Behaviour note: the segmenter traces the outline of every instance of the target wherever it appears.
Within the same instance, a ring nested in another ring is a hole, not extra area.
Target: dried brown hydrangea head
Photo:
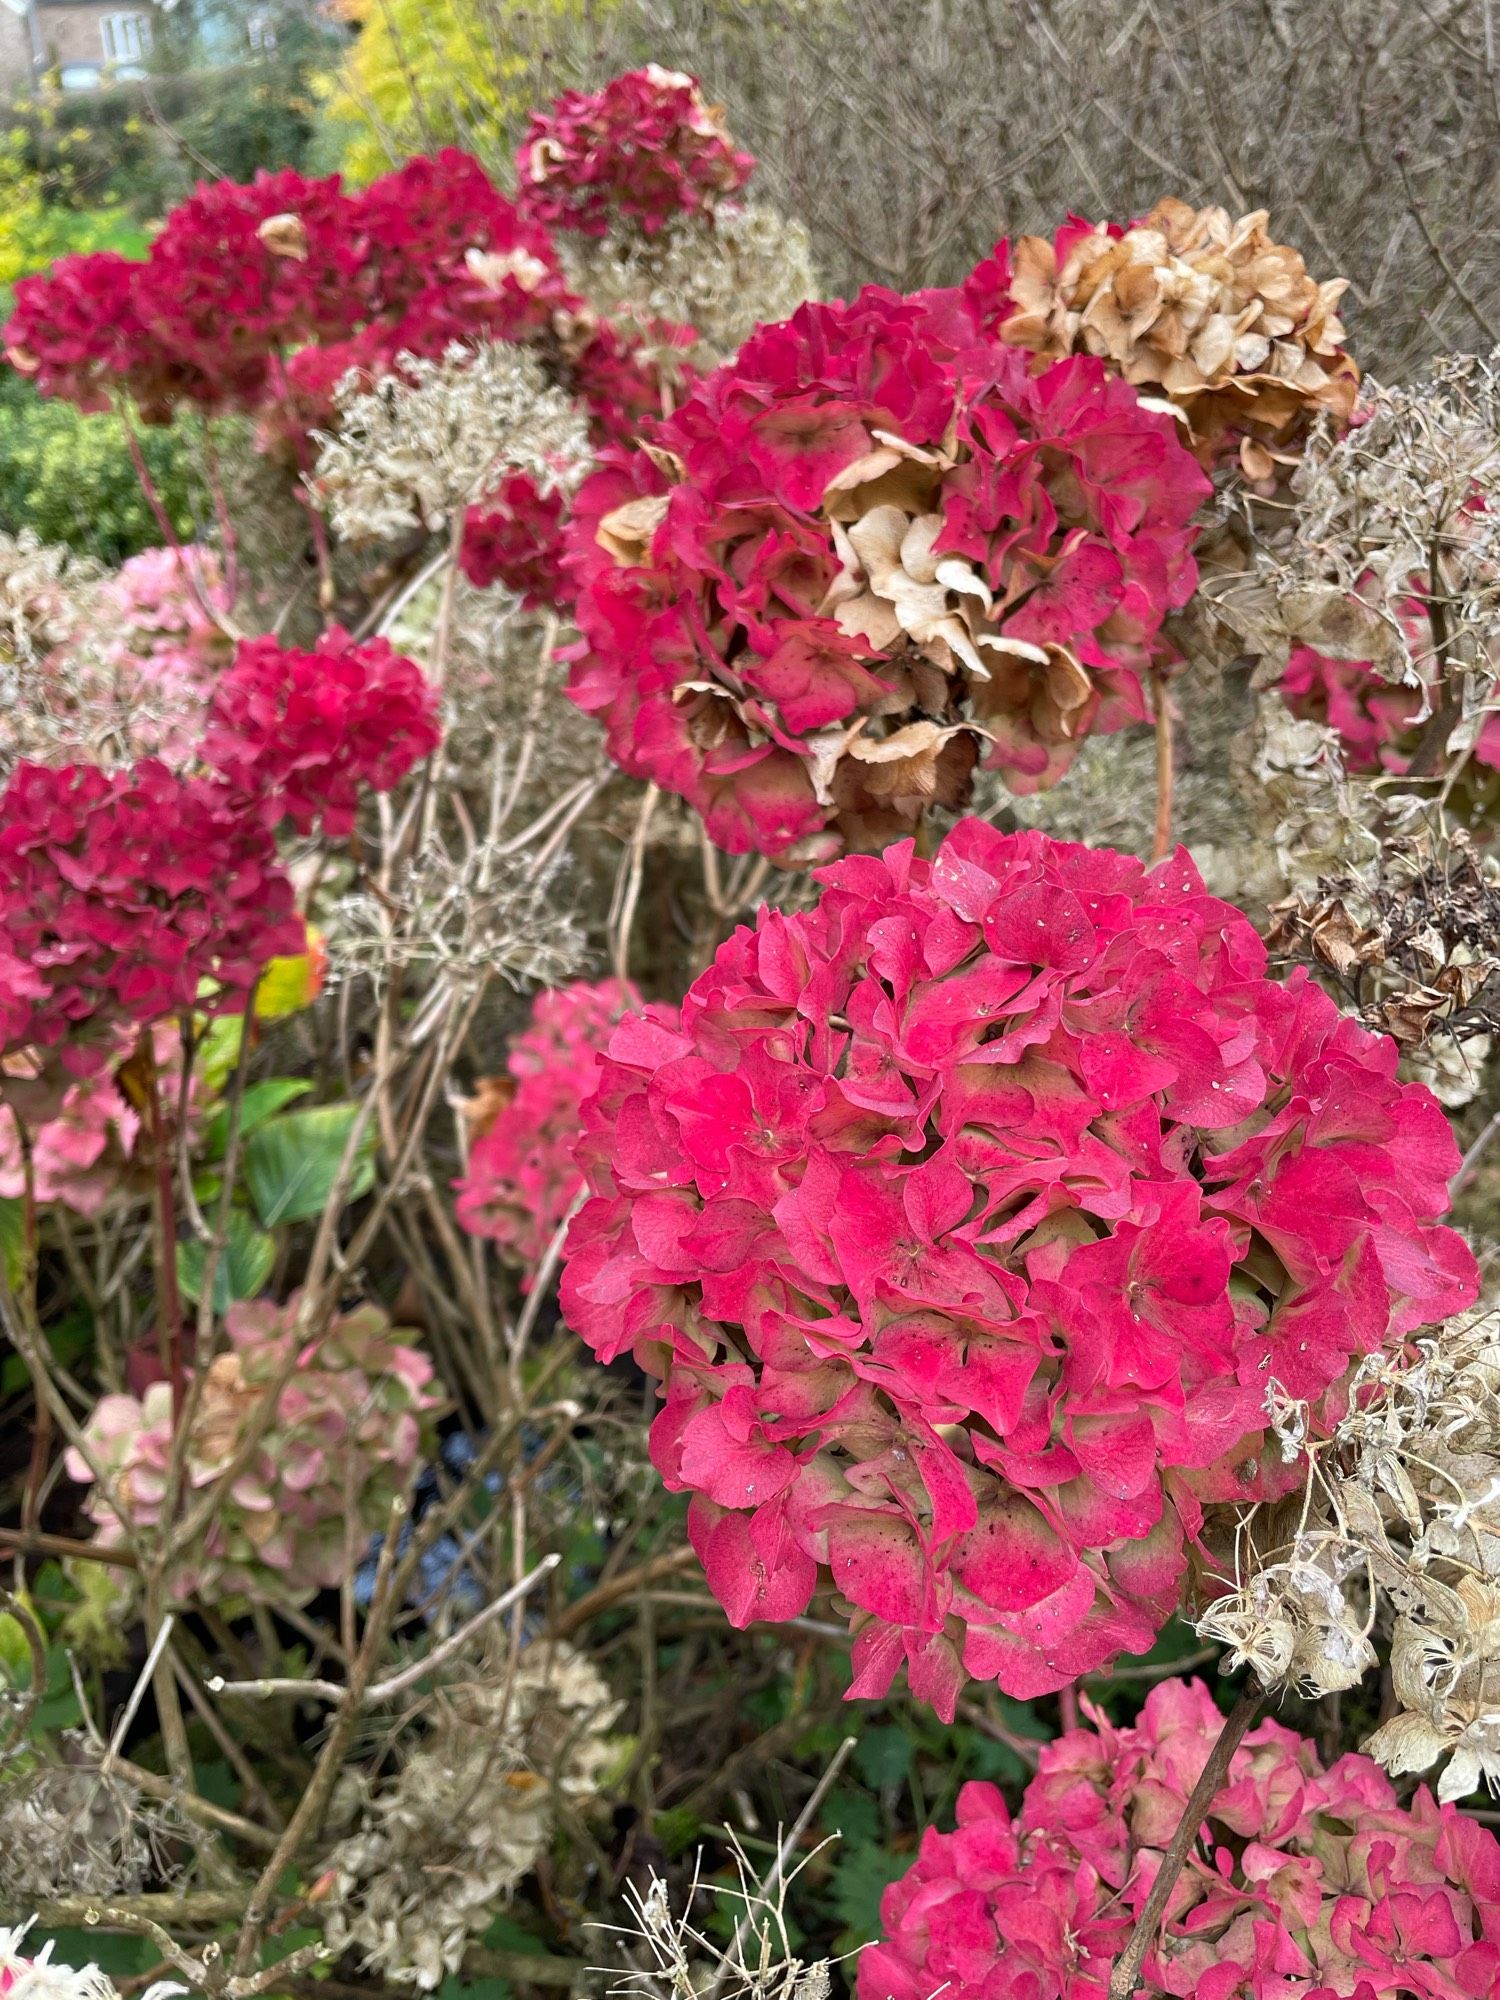
[[[1500,1317],[1489,1307],[1464,1316],[1394,1356],[1374,1356],[1362,1364],[1352,1387],[1350,1410],[1329,1439],[1311,1447],[1305,1491],[1256,1516],[1207,1522],[1209,1540],[1219,1536],[1236,1584],[1208,1608],[1197,1629],[1232,1648],[1227,1665],[1249,1664],[1267,1688],[1290,1684],[1318,1694],[1349,1688],[1377,1663],[1373,1635],[1389,1631],[1392,1711],[1363,1746],[1395,1775],[1447,1762],[1437,1789],[1441,1800],[1461,1800],[1483,1782],[1500,1791]],[[1297,1404],[1285,1403],[1272,1417],[1288,1451],[1301,1451],[1305,1442]]]
[[[1360,371],[1343,348],[1344,330],[1336,309],[1349,281],[1312,279],[1299,251],[1270,237],[1265,210],[1234,219],[1221,207],[1197,209],[1169,196],[1127,229],[1072,219],[1051,239],[1025,235],[1008,254],[1004,244],[974,273],[967,289],[1006,343],[1051,357],[1087,352],[1108,359],[1138,390],[1161,392],[1185,418],[1194,447],[1207,464],[1237,448],[1243,472],[1256,482],[1273,476],[1277,462],[1295,462],[1298,443],[1312,416],[1326,410],[1342,425],[1353,411]]]
[[[550,1844],[560,1799],[579,1805],[596,1794],[621,1747],[608,1733],[621,1707],[590,1661],[566,1645],[536,1642],[527,1648],[513,1670],[481,1668],[473,1679],[444,1687],[432,1707],[429,1727],[388,1782],[363,1803],[358,1824],[331,1853],[321,1886],[329,1944],[360,1952],[364,1966],[396,1986],[430,1991],[457,1970],[470,1943],[482,1933]],[[349,1792],[343,1809],[359,1804]]]

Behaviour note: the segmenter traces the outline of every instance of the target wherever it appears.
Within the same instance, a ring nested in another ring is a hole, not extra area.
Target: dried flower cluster
[[[787,325],[762,330],[631,457],[615,457],[580,490],[573,527],[584,649],[569,692],[606,724],[610,754],[627,770],[687,796],[719,846],[797,863],[900,836],[932,805],[960,805],[981,752],[1022,792],[1056,782],[1084,736],[1146,715],[1145,682],[1165,653],[1160,624],[1194,587],[1189,522],[1208,485],[1165,418],[1090,359],[1069,360],[1033,376],[1023,356],[988,347],[955,351],[963,315],[949,295],[904,298],[871,287],[851,306],[805,306]]]
[[[351,833],[363,790],[388,792],[441,741],[435,693],[418,666],[379,637],[356,642],[338,626],[330,626],[311,650],[288,649],[271,636],[240,642],[232,665],[215,687],[201,747],[202,760],[254,809],[262,809],[271,824],[285,816],[304,835],[320,821],[326,835],[340,838]]]
[[[1237,449],[1242,470],[1255,481],[1271,478],[1278,462],[1292,462],[1311,418],[1325,411],[1343,424],[1353,410],[1360,372],[1345,351],[1337,307],[1348,281],[1312,279],[1299,252],[1270,238],[1265,210],[1233,220],[1222,207],[1197,210],[1170,196],[1130,227],[1070,219],[1052,240],[1026,235],[1012,248],[1002,241],[967,281],[966,294],[982,322],[1006,343],[1049,358],[1084,353],[1101,356],[1139,390],[1166,395],[1182,414],[1205,464]]]
[[[209,549],[149,550],[131,558],[114,574],[101,576],[88,564],[25,536],[0,548],[0,770],[24,759],[53,763],[88,759],[111,764],[150,754],[177,768],[192,760],[213,680],[230,656],[231,643],[205,607],[218,601],[222,584],[218,559]]]
[[[176,1598],[237,1593],[298,1601],[337,1584],[346,1572],[352,1518],[360,1547],[389,1511],[430,1444],[427,1416],[441,1401],[428,1357],[396,1337],[384,1313],[371,1305],[337,1317],[323,1336],[307,1343],[299,1332],[296,1298],[282,1308],[268,1302],[231,1305],[225,1318],[229,1346],[210,1363],[200,1387],[194,1385],[185,1475],[190,1494],[215,1484],[221,1489],[200,1545],[184,1553],[170,1580]],[[162,1380],[136,1396],[107,1394],[96,1406],[83,1436],[109,1485],[98,1485],[88,1458],[75,1449],[66,1458],[69,1475],[91,1487],[85,1504],[103,1548],[148,1542],[165,1494],[173,1452],[174,1398],[171,1384]]]
[[[365,1967],[395,1984],[430,1991],[458,1969],[469,1942],[484,1930],[546,1849],[561,1805],[575,1809],[594,1794],[618,1750],[608,1733],[621,1707],[591,1663],[568,1646],[533,1644],[510,1672],[443,1688],[426,1735],[410,1750],[395,1776],[369,1800],[359,1828],[340,1843],[328,1860],[327,1923],[330,1943],[359,1952]]]
[[[62,1735],[59,1761],[36,1762],[30,1770],[7,1770],[0,1782],[0,1875],[6,1895],[35,1904],[60,1896],[75,1895],[106,1899],[137,1894],[164,1868],[164,1822],[131,1782],[102,1767],[103,1746],[77,1730]]]
[[[1325,1770],[1312,1743],[1268,1720],[1244,1738],[1173,1893],[1165,1926],[1145,1956],[1140,1991],[1152,2000],[1406,2000],[1471,2000],[1500,1986],[1500,1846],[1491,1833],[1421,1791],[1404,1807],[1376,1765],[1351,1754]],[[926,1831],[915,1865],[883,1897],[884,1938],[859,1958],[858,2000],[926,2000],[937,1991],[967,2000],[1105,2000],[1111,1966],[1127,1946],[1154,1877],[1223,1721],[1204,1685],[1178,1681],[1153,1688],[1135,1726],[1118,1730],[1090,1706],[1091,1724],[1047,1745],[1014,1821],[996,1786],[970,1782],[959,1794],[955,1832]]]
[[[711,212],[724,197],[734,195],[754,172],[754,157],[735,149],[723,123],[722,109],[707,104],[696,78],[652,64],[614,77],[597,92],[566,91],[545,111],[533,113],[517,158],[518,199],[524,214],[542,225],[602,237],[613,224],[626,223],[652,237],[676,215]]]
[[[1355,1376],[1349,1412],[1312,1459],[1305,1491],[1263,1520],[1252,1518],[1235,1534],[1236,1588],[1206,1611],[1199,1629],[1231,1646],[1268,1687],[1287,1681],[1321,1693],[1351,1686],[1377,1663],[1370,1637],[1388,1608],[1392,1618],[1390,1665],[1396,1709],[1364,1746],[1394,1774],[1445,1765],[1437,1795],[1461,1800],[1483,1782],[1500,1791],[1500,1344],[1493,1312],[1481,1310],[1404,1349],[1368,1357]],[[1302,1413],[1291,1407],[1283,1421],[1296,1429]]]
[[[599,1058],[619,1017],[643,1004],[634,987],[608,980],[593,984],[582,982],[541,992],[533,1005],[530,1025],[513,1041],[507,1060],[508,1078],[481,1081],[466,1175],[456,1184],[458,1221],[470,1233],[497,1241],[527,1271],[534,1270],[583,1187],[583,1173],[573,1159],[583,1104],[596,1085]],[[669,1021],[670,1010],[652,1008],[653,1017]]]
[[[548,383],[537,357],[521,346],[487,342],[474,349],[455,345],[435,361],[400,355],[393,371],[371,387],[358,376],[348,376],[338,391],[334,432],[322,441],[314,485],[339,536],[350,543],[389,538],[414,529],[439,530],[470,506],[486,500],[508,475],[525,474],[540,495],[573,482],[590,454],[585,417],[566,394]]]
[[[1268,940],[1273,950],[1307,958],[1338,983],[1351,1009],[1369,1026],[1389,1032],[1406,1051],[1424,1046],[1435,1036],[1466,1043],[1500,1028],[1500,885],[1495,864],[1459,829],[1445,839],[1424,826],[1412,835],[1388,837],[1382,844],[1378,870],[1325,878],[1314,890],[1278,904]]]
[[[727,361],[758,326],[787,319],[818,290],[807,229],[763,204],[722,204],[708,214],[672,215],[650,237],[632,228],[616,229],[603,238],[563,238],[558,249],[571,285],[612,317],[637,330],[649,348],[652,326],[691,327],[697,336],[690,351],[694,366],[707,369]],[[674,357],[669,352],[661,357],[664,369]]]
[[[1302,975],[1281,986],[1264,977],[1265,948],[1239,913],[1207,896],[1185,855],[1149,875],[1137,860],[962,822],[929,864],[903,846],[824,870],[821,902],[802,916],[762,911],[688,991],[678,1028],[629,1018],[611,1038],[579,1153],[592,1195],[570,1230],[562,1298],[570,1322],[605,1361],[628,1350],[664,1383],[651,1454],[672,1488],[694,1493],[689,1525],[712,1587],[736,1623],[801,1614],[825,1568],[854,1619],[854,1695],[881,1694],[905,1657],[913,1690],[949,1717],[967,1675],[1031,1697],[1151,1642],[1176,1603],[1201,1495],[1248,1495],[1276,1476],[1258,1441],[1269,1382],[1316,1402],[1356,1356],[1471,1301],[1477,1282],[1469,1250],[1437,1217],[1458,1158],[1445,1118],[1425,1089],[1395,1082],[1395,1046],[1368,1036]]]

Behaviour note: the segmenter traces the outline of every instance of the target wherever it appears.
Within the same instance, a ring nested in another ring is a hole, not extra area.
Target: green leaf
[[[214,1310],[222,1314],[231,1303],[256,1297],[268,1282],[275,1262],[276,1248],[273,1237],[257,1228],[249,1214],[237,1209],[230,1211],[225,1241],[214,1272]],[[193,1301],[200,1299],[207,1261],[207,1244],[195,1237],[177,1245],[178,1283],[185,1297]]]
[[[880,1935],[880,1902],[884,1889],[906,1872],[911,1863],[911,1855],[898,1855],[877,1844],[850,1849],[835,1868],[831,1886],[834,1909],[847,1930],[839,1949],[850,1948],[870,1941]]]
[[[854,1753],[855,1764],[868,1784],[876,1790],[899,1784],[906,1778],[913,1752],[913,1744],[906,1730],[893,1726],[867,1727],[861,1735]]]
[[[13,1288],[21,1284],[24,1266],[24,1202],[20,1197],[0,1198],[0,1254],[4,1259],[8,1279]]]
[[[359,1110],[354,1104],[341,1104],[298,1111],[272,1118],[251,1135],[246,1148],[246,1179],[262,1223],[268,1228],[321,1215],[333,1192],[341,1160]],[[374,1181],[375,1132],[370,1126],[362,1137],[348,1195],[350,1202],[368,1192]]]
[[[246,1137],[291,1103],[310,1092],[314,1086],[308,1080],[289,1077],[273,1077],[252,1084],[245,1090],[241,1108],[240,1127],[242,1138]],[[204,1155],[210,1159],[221,1159],[227,1147],[230,1120],[228,1105],[223,1105],[217,1110],[204,1128]]]
[[[669,1859],[675,1860],[701,1838],[703,1827],[699,1814],[690,1808],[680,1805],[658,1811],[652,1815],[652,1830],[665,1848]]]

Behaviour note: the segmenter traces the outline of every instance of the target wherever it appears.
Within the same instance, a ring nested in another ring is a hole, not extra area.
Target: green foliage
[[[332,1194],[346,1146],[358,1114],[358,1107],[346,1103],[281,1114],[260,1125],[249,1137],[245,1151],[245,1177],[261,1221],[267,1228],[321,1216]],[[373,1186],[376,1136],[372,1125],[367,1125],[360,1142],[348,1199],[356,1200]]]
[[[216,1311],[222,1314],[231,1303],[256,1297],[268,1282],[275,1264],[276,1246],[273,1237],[257,1228],[251,1217],[236,1208],[229,1213],[224,1248],[214,1271],[213,1300]],[[179,1285],[184,1295],[195,1302],[201,1297],[206,1270],[207,1253],[205,1244],[196,1237],[178,1244],[177,1259]]]
[[[0,531],[13,535],[29,527],[45,542],[60,542],[112,566],[163,540],[137,479],[122,426],[112,414],[85,416],[63,401],[41,397],[23,377],[0,369]],[[153,482],[178,532],[189,538],[193,531],[192,481],[186,437],[175,428],[146,431],[141,444]]]

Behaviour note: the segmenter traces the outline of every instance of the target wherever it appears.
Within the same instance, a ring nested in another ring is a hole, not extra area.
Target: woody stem
[[[1263,1705],[1263,1694],[1250,1691],[1241,1696],[1225,1721],[1210,1756],[1188,1800],[1176,1830],[1160,1864],[1130,1942],[1110,1975],[1109,2000],[1131,2000],[1139,1984],[1142,1965],[1156,1938],[1180,1872],[1228,1772],[1235,1751]]]

